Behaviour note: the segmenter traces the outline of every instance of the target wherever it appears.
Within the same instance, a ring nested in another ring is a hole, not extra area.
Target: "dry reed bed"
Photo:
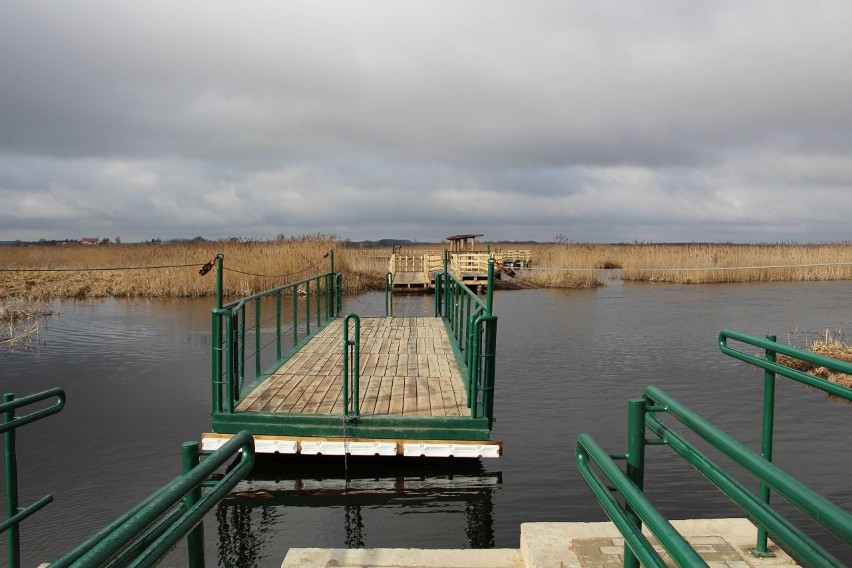
[[[28,346],[36,341],[41,328],[41,323],[55,312],[42,305],[28,305],[18,301],[0,305],[0,349],[12,349],[22,344]]]
[[[18,298],[35,301],[57,298],[126,297],[197,297],[215,295],[215,270],[201,277],[198,270],[220,252],[224,254],[223,286],[226,296],[245,295],[326,272],[330,269],[330,259],[324,256],[338,245],[332,236],[274,241],[243,241],[188,243],[162,245],[156,244],[42,247],[0,247],[0,267],[7,271],[0,272],[0,298]],[[370,252],[354,249],[337,248],[335,252],[335,269],[344,273],[344,292],[374,289],[382,285],[388,262],[372,258]],[[121,268],[117,270],[93,270],[98,268]],[[46,270],[12,271],[31,268]]]
[[[852,244],[838,244],[800,245],[796,244],[760,245],[691,244],[678,246],[670,245],[638,245],[620,262],[623,269],[621,276],[624,280],[683,283],[714,283],[843,280],[852,278]]]
[[[825,367],[815,365],[780,353],[777,357],[778,362],[786,366],[832,382],[848,388],[852,388],[852,376],[846,374],[833,371]],[[852,363],[852,347],[843,341],[840,337],[833,336],[827,329],[822,339],[816,340],[806,347],[817,354],[837,360]],[[828,395],[829,400],[848,402],[843,399],[832,395]]]
[[[334,237],[321,235],[273,241],[248,241],[90,246],[0,247],[0,269],[74,269],[67,272],[0,272],[0,298],[23,298],[33,301],[53,298],[120,297],[197,297],[215,294],[215,274],[200,277],[197,270],[221,251],[225,256],[224,288],[227,296],[245,295],[327,271],[330,259],[322,257],[330,250],[335,249],[335,269],[343,273],[344,292],[382,289],[391,249],[365,249],[344,247]],[[480,244],[480,249],[490,245],[491,250],[527,248],[533,252],[533,265],[505,286],[517,288],[551,287],[566,288],[586,288],[603,285],[604,269],[620,269],[617,276],[628,281],[691,283],[752,282],[852,279],[852,243],[810,245],[788,244],[754,245],[713,244],[557,244]],[[137,270],[94,271],[100,267],[151,267],[165,267]],[[442,250],[444,244],[417,245],[418,249]]]

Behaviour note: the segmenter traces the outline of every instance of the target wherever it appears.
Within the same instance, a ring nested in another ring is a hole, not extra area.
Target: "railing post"
[[[226,396],[226,411],[231,414],[234,412],[234,402],[233,395],[234,385],[238,382],[239,368],[239,349],[237,336],[239,321],[238,315],[232,313],[227,316],[225,333],[226,337],[228,369],[226,371],[226,386],[225,390]]]
[[[222,411],[221,390],[223,346],[221,328],[221,315],[214,309],[212,317],[212,362],[211,366],[212,372],[212,411],[214,414]]]
[[[298,287],[294,285],[291,289],[292,306],[293,322],[293,346],[295,347],[298,343]]]
[[[647,405],[645,399],[630,399],[628,403],[628,428],[626,473],[628,477],[641,492],[644,484],[645,426],[645,420]],[[624,549],[624,568],[639,568],[639,560],[626,543]],[[641,532],[642,522],[629,505],[625,505],[627,515],[636,528],[637,533]]]
[[[393,298],[392,293],[393,287],[393,273],[387,272],[385,276],[385,300],[386,316],[393,316]]]
[[[244,303],[240,308],[239,329],[239,345],[237,346],[238,360],[238,373],[233,385],[232,400],[238,400],[241,386],[244,382],[245,376],[246,342],[246,307]]]
[[[222,325],[221,314],[214,312],[212,324],[212,401],[212,407],[213,413],[222,412],[221,387],[223,358]],[[224,256],[221,252],[216,255],[216,310],[221,310],[223,307],[223,262]]]
[[[436,274],[434,280],[434,315],[436,318],[442,315],[440,303],[440,297],[442,293],[441,288],[441,276],[438,274]]]
[[[774,418],[775,382],[776,376],[774,372],[764,370],[764,392],[762,437],[761,456],[769,462],[772,462],[773,444]],[[754,556],[761,557],[774,557],[775,553],[768,549],[768,536],[765,526],[758,525],[756,546],[751,551]],[[762,481],[759,486],[759,495],[762,502],[768,505],[770,501],[770,488]],[[776,352],[765,348],[765,357],[768,362],[776,362]],[[766,339],[773,342],[777,341],[777,336],[767,334]]]
[[[336,285],[335,316],[339,316],[342,311],[342,273],[338,273],[336,276]]]
[[[466,354],[466,360],[468,367],[467,396],[467,405],[471,410],[471,417],[476,418],[480,417],[481,407],[479,403],[480,365],[481,342],[482,338],[478,321],[472,327],[475,331],[471,338],[471,342],[468,346],[468,350]]]
[[[484,376],[483,397],[484,415],[489,421],[489,429],[491,429],[494,421],[493,415],[496,360],[497,334],[496,331],[497,321],[495,317],[489,315],[485,323],[485,353],[483,354],[484,362]]]
[[[322,323],[321,315],[320,294],[320,278],[317,276],[315,285],[317,298],[316,301],[316,310],[317,326],[318,330]]]
[[[187,534],[188,566],[191,568],[205,568],[204,549],[204,536],[202,522],[201,522]],[[182,450],[182,456],[183,474],[186,475],[199,464],[199,442],[191,441],[183,443]],[[184,499],[184,508],[188,511],[200,500],[202,495],[201,486],[199,485],[189,492]]]
[[[217,276],[216,285],[216,305],[217,309],[221,309],[223,306],[223,262],[224,256],[221,252],[216,255]]]
[[[13,427],[4,433],[5,451],[6,499],[7,518],[10,518],[18,514],[18,492],[17,473],[16,440],[15,428]],[[8,564],[10,568],[18,568],[20,564],[20,534],[18,525],[14,524],[8,528],[7,547]],[[14,409],[10,409],[3,413],[3,423],[10,423],[15,417]],[[13,393],[4,393],[2,402],[11,403],[15,397]]]
[[[488,258],[488,275],[486,297],[486,305],[487,315],[492,315],[493,305],[493,293],[494,271],[494,266],[495,262],[493,258]]]
[[[335,316],[334,311],[335,303],[334,305],[335,295],[334,288],[335,284],[334,279],[334,273],[332,271],[326,275],[326,321],[334,317]]]
[[[443,251],[443,293],[443,317],[449,320],[450,316],[449,301],[449,292],[450,284],[448,276],[449,252],[446,250]]]
[[[311,294],[310,285],[310,280],[305,280],[305,286],[306,300],[305,304],[306,308],[305,310],[306,332],[306,337],[310,335],[311,331],[310,324],[311,326],[311,315],[310,292]]]
[[[255,320],[254,324],[255,340],[255,380],[261,373],[261,315],[261,302],[260,298],[256,298],[254,303],[255,305]]]
[[[353,313],[349,313],[344,319],[343,332],[343,384],[342,393],[344,406],[343,411],[344,416],[350,416],[350,410],[353,416],[359,416],[359,376],[360,362],[359,358],[360,342],[360,317]],[[349,339],[349,320],[354,320],[354,340]],[[350,374],[352,395],[351,405],[349,395],[350,387]],[[349,359],[350,351],[352,355],[351,368]]]
[[[282,356],[282,340],[281,325],[282,321],[281,319],[282,297],[281,290],[276,291],[276,360],[280,360]]]

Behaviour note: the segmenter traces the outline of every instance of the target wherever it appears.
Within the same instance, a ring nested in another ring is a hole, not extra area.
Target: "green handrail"
[[[651,531],[679,566],[708,566],[703,560],[667,520],[659,514],[640,489],[635,485],[612,459],[594,440],[589,434],[584,433],[579,436],[576,448],[576,457],[578,470],[610,518],[624,536],[625,543],[644,565],[650,567],[665,568],[666,564],[640,529],[636,528],[626,509],[622,507],[611,493],[610,484],[622,495],[632,511],[649,526]],[[591,467],[592,462],[597,464],[605,476],[608,483],[603,483]]]
[[[643,394],[650,405],[647,420],[648,429],[760,523],[764,524],[780,544],[813,566],[840,566],[844,565],[765,503],[693,445],[660,421],[654,413],[665,412],[671,415],[763,483],[770,487],[790,503],[848,543],[852,545],[852,516],[716,427],[693,411],[656,387],[648,386]]]
[[[445,250],[444,261],[444,272],[435,275],[435,316],[443,318],[464,357],[464,361],[467,369],[466,382],[467,405],[471,410],[471,416],[478,418],[489,418],[489,423],[493,422],[493,393],[495,381],[496,339],[497,316],[493,315],[493,299],[494,259],[488,259],[488,278],[485,299],[479,296],[447,269],[447,255]]]
[[[763,339],[742,333],[729,330],[722,330],[719,335],[719,347],[721,352],[737,359],[810,386],[847,400],[852,400],[852,389],[763,358],[735,349],[728,344],[729,339],[777,353],[786,355],[818,366],[822,366],[839,373],[852,374],[852,364],[827,357],[808,351],[780,344],[768,339]]]
[[[182,539],[190,533],[201,534],[200,524],[204,516],[241,480],[252,470],[255,455],[253,438],[249,432],[242,431],[235,435],[218,450],[199,463],[195,456],[193,467],[99,531],[86,541],[51,564],[51,568],[118,566],[146,567],[156,565]],[[233,460],[238,454],[239,461],[230,467],[223,477],[212,484],[203,496],[198,497],[199,488],[208,485],[207,481],[213,473]],[[197,546],[189,545],[189,565],[204,567],[204,557]],[[185,449],[184,463],[194,461],[187,458]]]
[[[345,316],[343,324],[343,382],[342,391],[344,416],[351,416],[358,417],[360,413],[359,394],[360,359],[360,317],[356,314],[350,313]],[[350,339],[349,324],[350,320],[354,320],[354,339]],[[350,398],[350,387],[351,389],[351,401]]]
[[[840,373],[852,374],[852,365],[846,362],[833,359],[808,351],[776,343],[776,337],[771,335],[763,339],[732,330],[722,330],[719,335],[719,346],[722,353],[764,369],[763,423],[761,453],[763,458],[771,462],[773,455],[773,443],[775,392],[776,375],[780,375],[805,384],[846,400],[852,400],[852,389],[831,382],[802,372],[777,362],[778,353],[818,366],[824,367]],[[753,552],[759,556],[774,556],[767,548],[768,535],[765,527],[761,524],[758,529],[757,541]],[[735,348],[728,344],[730,340],[764,349],[764,357],[762,358]],[[760,493],[762,502],[769,503],[771,495],[770,488],[761,482]]]
[[[65,407],[66,394],[61,388],[53,388],[42,392],[19,398],[10,393],[4,394],[3,402],[0,406],[0,415],[3,419],[0,423],[0,433],[4,434],[5,456],[5,474],[6,478],[5,489],[7,518],[0,525],[0,534],[8,530],[7,541],[7,559],[9,568],[18,568],[20,564],[20,539],[19,524],[24,520],[54,500],[52,495],[47,495],[25,507],[19,507],[16,438],[16,429],[59,412]],[[53,398],[57,399],[54,404],[34,411],[24,416],[16,416],[15,411],[20,408]]]
[[[334,272],[334,255],[330,250],[330,272],[287,283],[222,305],[222,284],[223,256],[217,254],[217,305],[212,311],[212,413],[233,413],[246,383],[246,361],[254,358],[254,369],[249,381],[255,381],[264,374],[262,358],[271,356],[276,361],[280,361],[329,321],[340,314],[342,303],[342,274]],[[282,297],[290,294],[292,301],[290,321],[285,322],[282,316]],[[270,324],[274,327],[274,337],[266,343],[261,342],[262,328]],[[262,312],[264,299],[274,301],[274,314],[266,315]],[[285,331],[290,331],[292,338],[292,346],[285,350],[283,346]],[[299,320],[300,297],[303,297],[304,322]],[[324,295],[326,307],[323,311],[319,296]],[[312,306],[311,297],[317,298]],[[300,325],[303,329],[304,337],[300,332]]]
[[[848,544],[852,545],[852,514],[837,506],[771,463],[776,376],[785,377],[851,401],[852,390],[779,363],[776,356],[781,354],[838,372],[852,374],[852,364],[776,343],[774,335],[764,339],[729,330],[721,330],[718,345],[722,353],[764,369],[764,411],[761,453],[754,452],[657,387],[649,386],[644,390],[643,398],[629,402],[628,451],[616,457],[628,460],[625,472],[600,450],[588,434],[582,434],[578,440],[577,459],[578,469],[606,511],[625,536],[625,566],[637,566],[638,560],[650,564],[641,531],[642,522],[646,523],[671,554],[682,554],[669,548],[680,546],[663,534],[657,534],[662,516],[632,493],[643,491],[644,465],[644,446],[649,445],[667,445],[744,510],[758,524],[758,542],[752,553],[758,556],[773,555],[766,547],[768,534],[799,559],[813,566],[840,566],[844,564],[769,505],[770,491],[775,493]],[[661,420],[660,414],[670,415],[760,482],[758,494],[754,493]],[[625,497],[625,506],[620,506],[591,468],[592,463],[596,464],[616,491]],[[733,341],[763,349],[763,356],[753,355],[729,345]],[[654,437],[646,439],[646,428]]]

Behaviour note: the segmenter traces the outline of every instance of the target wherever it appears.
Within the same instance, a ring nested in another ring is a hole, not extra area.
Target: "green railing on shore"
[[[24,520],[54,500],[52,495],[47,495],[25,507],[19,507],[16,437],[16,429],[59,412],[65,407],[65,392],[59,388],[53,388],[42,392],[16,399],[13,393],[5,393],[0,408],[0,431],[4,436],[5,458],[5,497],[7,518],[0,525],[0,534],[7,531],[7,560],[9,568],[18,568],[20,564],[20,539],[19,524]],[[51,399],[56,399],[52,405],[40,408],[22,416],[16,416],[16,410],[26,406],[30,406]]]
[[[251,471],[254,463],[254,442],[250,433],[241,431],[219,449],[201,461],[198,442],[186,442],[183,446],[183,475],[175,479],[75,548],[50,564],[51,568],[75,567],[88,568],[111,566],[153,566],[172,550],[179,541],[186,537],[188,549],[188,567],[200,568],[204,567],[204,549],[202,519],[231,489]],[[7,518],[0,524],[0,533],[8,531],[7,565],[11,568],[20,567],[20,543],[19,524],[54,500],[51,494],[26,507],[19,507],[15,429],[59,412],[64,408],[66,398],[63,389],[54,388],[18,399],[7,393],[0,407],[0,433],[4,434]],[[44,406],[25,415],[17,416],[15,410],[55,398],[53,405]],[[238,454],[241,459],[231,465],[221,479],[208,481],[212,474],[234,460]],[[202,486],[209,489],[202,494]]]
[[[243,431],[235,435],[219,449],[201,461],[197,442],[186,442],[183,447],[183,461],[184,473],[102,529],[76,548],[50,564],[51,568],[124,566],[145,567],[156,565],[186,536],[189,560],[186,565],[192,568],[203,568],[205,564],[202,519],[240,481],[251,471],[254,463],[254,442],[250,433]],[[229,466],[227,472],[217,481],[207,481],[214,472],[233,461],[238,455],[239,461]],[[207,491],[202,493],[202,487],[208,487]]]
[[[331,319],[340,314],[342,302],[342,274],[334,272],[334,252],[330,251],[330,272],[282,285],[223,305],[222,298],[223,255],[217,255],[217,307],[212,310],[212,413],[233,413],[247,381],[255,383],[263,379],[268,368],[292,354]],[[285,298],[289,300],[290,318],[285,322],[283,305]],[[253,372],[249,369],[247,378],[246,362],[253,360]],[[288,334],[290,346],[284,346]]]
[[[448,255],[444,251],[444,270],[436,275],[434,284],[435,296],[435,316],[444,318],[467,367],[466,387],[467,393],[467,402],[473,418],[487,418],[493,422],[493,410],[495,377],[497,316],[493,315],[493,299],[494,259],[488,260],[488,281],[484,300],[448,270]]]
[[[762,339],[724,329],[718,337],[721,352],[764,369],[764,405],[762,446],[760,454],[754,452],[657,387],[649,386],[644,390],[643,398],[628,401],[627,452],[610,456],[586,433],[579,435],[576,452],[578,470],[606,512],[625,537],[624,566],[636,567],[640,561],[646,566],[666,566],[641,531],[643,522],[678,565],[698,566],[707,565],[644,495],[645,446],[667,445],[739,506],[759,527],[756,545],[752,552],[759,557],[773,554],[767,549],[767,534],[800,561],[810,566],[841,566],[845,565],[770,505],[770,492],[775,493],[852,547],[852,515],[826,499],[771,463],[774,414],[775,382],[777,376],[789,378],[847,400],[852,400],[852,390],[776,362],[777,353],[839,372],[852,374],[851,364],[776,343],[773,337]],[[756,495],[668,425],[661,420],[661,414],[668,414],[759,481],[759,490]],[[764,349],[763,357],[750,354],[730,346],[731,341]],[[614,460],[626,461],[623,471]],[[623,506],[612,492],[622,495]]]

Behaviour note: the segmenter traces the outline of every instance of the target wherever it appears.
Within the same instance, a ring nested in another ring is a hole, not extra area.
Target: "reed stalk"
[[[0,304],[0,349],[12,349],[20,345],[27,347],[37,344],[40,331],[44,321],[54,312],[44,305],[28,305],[18,301]]]

